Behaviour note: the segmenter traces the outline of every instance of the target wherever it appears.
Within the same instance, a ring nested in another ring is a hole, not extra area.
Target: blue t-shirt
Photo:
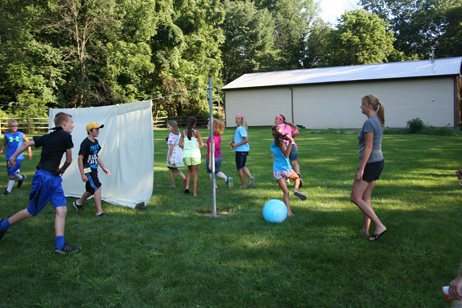
[[[245,136],[246,137],[247,137],[247,133],[246,129],[242,126],[238,126],[240,127],[237,127],[234,138],[234,143],[237,144],[243,141]],[[235,151],[240,152],[249,152],[250,149],[249,144],[248,142],[244,144],[236,147],[235,146]]]
[[[373,133],[373,146],[371,154],[367,162],[368,163],[378,162],[384,159],[382,152],[382,147],[381,147],[383,135],[383,129],[377,116],[373,116],[364,122],[363,126],[361,130],[358,134],[359,146],[359,158],[361,161],[365,147],[365,133]]]
[[[292,168],[288,157],[285,157],[280,147],[279,147],[273,142],[271,145],[271,151],[273,155],[274,160],[273,167],[273,171],[282,171],[289,170]]]
[[[15,134],[14,134],[10,132],[4,134],[4,138],[5,138],[7,142],[6,157],[7,162],[9,159],[17,150],[23,143],[24,137],[24,133],[20,132],[16,132]],[[19,156],[18,154],[17,160],[23,160],[24,158],[23,154],[22,152]]]

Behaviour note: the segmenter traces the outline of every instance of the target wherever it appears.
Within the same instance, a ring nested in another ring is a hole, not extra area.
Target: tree
[[[274,46],[274,22],[270,13],[265,9],[258,10],[251,1],[232,1],[226,0],[224,3],[224,8],[226,12],[226,17],[222,27],[226,38],[221,48],[223,63],[223,76],[225,84],[230,82],[245,73],[264,71],[269,70],[274,61],[277,57],[277,51]]]
[[[152,81],[151,97],[161,97],[183,92],[186,94],[155,101],[154,111],[156,114],[173,116],[195,114],[203,114],[208,112],[208,103],[205,90],[208,86],[209,75],[214,81],[214,86],[220,88],[222,84],[221,80],[222,60],[219,46],[224,42],[223,32],[220,26],[224,19],[225,13],[220,3],[202,0],[187,0],[185,1],[175,1],[164,11],[168,12],[168,16],[164,16],[160,24],[158,33],[150,42],[153,53],[152,61],[156,64],[155,72],[151,75]],[[203,91],[194,91],[198,89],[203,89]]]
[[[379,17],[389,22],[388,29],[392,30],[395,34],[396,38],[394,45],[396,50],[401,51],[407,56],[416,56],[420,58],[425,58],[429,56],[431,52],[431,48],[436,46],[439,42],[446,29],[448,19],[445,15],[449,8],[462,5],[462,0],[359,0],[365,10],[379,15]]]
[[[275,27],[274,35],[275,39],[275,49],[279,50],[281,55],[277,60],[272,67],[273,70],[282,70],[295,69],[307,67],[305,63],[307,50],[306,45],[306,41],[309,35],[310,27],[317,19],[318,4],[312,0],[254,0],[256,7],[260,9],[265,8],[271,13]]]
[[[351,65],[377,63],[387,62],[388,56],[393,52],[393,42],[395,39],[392,31],[386,29],[387,23],[376,15],[368,13],[363,10],[355,10],[344,13],[340,19],[337,30],[333,30],[328,34],[327,43],[327,52],[323,60],[330,66]]]
[[[444,33],[438,37],[438,41],[436,45],[436,55],[439,57],[453,57],[461,55],[462,47],[462,5],[458,5],[447,8],[444,13],[445,21],[443,27]]]

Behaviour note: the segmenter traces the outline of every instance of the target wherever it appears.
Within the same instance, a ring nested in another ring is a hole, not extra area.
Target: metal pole
[[[215,216],[216,218],[216,191],[215,186],[216,188],[215,166],[215,159],[214,142],[213,115],[213,110],[212,87],[212,79],[209,75],[209,99],[210,117],[209,122],[210,120],[210,156],[209,158],[211,163],[212,185],[213,208],[212,213],[214,218]]]

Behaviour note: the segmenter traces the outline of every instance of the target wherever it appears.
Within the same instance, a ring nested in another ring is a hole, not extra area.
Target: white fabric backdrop
[[[49,109],[49,128],[54,127],[54,117],[59,112],[64,112],[72,114],[74,125],[72,136],[74,147],[72,151],[73,162],[63,175],[63,187],[66,197],[79,197],[85,192],[85,185],[81,178],[78,168],[78,154],[81,142],[87,137],[86,126],[89,122],[93,121],[104,125],[99,134],[98,140],[102,148],[99,154],[104,164],[111,172],[111,176],[107,176],[99,166],[98,171],[99,178],[102,185],[102,196],[103,200],[110,203],[134,208],[142,202],[147,206],[153,191],[154,142],[153,137],[152,100],[119,105],[89,108],[67,109]],[[95,204],[91,198],[86,206],[90,208]]]

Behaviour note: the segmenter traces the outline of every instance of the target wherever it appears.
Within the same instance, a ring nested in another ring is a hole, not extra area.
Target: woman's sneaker
[[[98,217],[105,218],[108,216],[103,212],[99,213],[100,214],[96,213],[97,218]]]
[[[60,254],[62,255],[70,253],[77,252],[81,250],[81,247],[79,246],[74,246],[70,244],[66,243],[65,243],[63,247],[61,249],[55,248],[55,254]]]

